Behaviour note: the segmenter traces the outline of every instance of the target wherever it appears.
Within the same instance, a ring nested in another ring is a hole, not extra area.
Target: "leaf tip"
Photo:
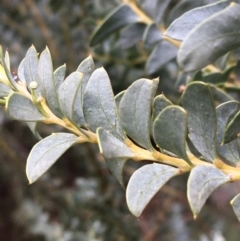
[[[194,214],[193,217],[194,220],[198,219],[197,218],[197,214]]]

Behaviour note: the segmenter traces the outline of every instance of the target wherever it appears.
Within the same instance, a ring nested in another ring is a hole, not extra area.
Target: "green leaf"
[[[217,122],[218,120],[217,127],[217,151],[221,157],[222,157],[226,160],[235,164],[238,164],[240,161],[240,143],[239,139],[234,140],[228,144],[222,145],[223,140],[224,136],[225,128],[227,124],[235,114],[239,111],[240,107],[240,106],[239,102],[235,101],[229,101],[218,106],[216,110],[217,112]]]
[[[119,45],[122,49],[126,49],[131,47],[135,45],[141,41],[142,39],[143,34],[146,27],[146,25],[142,23],[135,23],[125,28],[121,31],[119,41]]]
[[[221,185],[230,181],[230,178],[219,170],[219,169],[209,166],[196,166],[191,172],[189,177],[187,186],[188,186],[187,190],[187,194],[190,206],[194,215],[195,219],[201,210],[207,199],[212,193],[215,190]]]
[[[134,172],[130,179],[127,187],[126,194],[127,204],[129,208],[133,215],[139,217],[147,205],[153,197],[167,181],[178,174],[179,170],[173,167],[155,163],[147,165],[140,168]]]
[[[146,48],[150,48],[151,47],[161,40],[163,39],[161,31],[160,32],[156,24],[157,23],[153,23],[147,26],[143,35],[143,41],[144,43]]]
[[[130,149],[126,146],[124,142],[120,140],[113,135],[107,131],[100,127],[100,128],[97,129],[97,134],[99,147],[100,151],[106,159],[117,158],[122,158],[122,157],[126,158],[130,158],[134,156],[134,155]]]
[[[59,106],[57,94],[55,81],[53,75],[53,69],[51,56],[48,48],[46,46],[46,48],[41,54],[39,59],[38,72],[40,86],[39,87],[41,94],[46,100],[49,107],[54,114],[59,117],[63,117]]]
[[[177,48],[168,42],[166,41],[160,41],[154,48],[149,57],[147,60],[145,68],[148,75],[149,73],[149,75],[153,74],[163,67],[163,66],[171,60],[175,58],[177,54]]]
[[[103,23],[97,28],[92,37],[90,41],[90,46],[93,46],[97,44],[106,38],[112,33],[122,28],[127,25],[129,25],[135,23],[139,21],[139,18],[135,13],[128,5],[124,4],[122,4],[108,15],[103,21]]]
[[[43,139],[42,138],[39,133],[38,133],[36,129],[37,127],[37,122],[26,122],[29,128],[37,139],[39,140]]]
[[[189,138],[193,144],[206,160],[210,161],[214,161],[216,157],[216,130],[217,126],[216,121],[216,113],[214,103],[209,86],[201,82],[193,82],[187,86],[181,98],[182,105],[186,110],[188,114],[188,122]]]
[[[240,4],[233,3],[228,7],[221,11],[213,15],[204,21],[192,30],[187,36],[182,43],[179,50],[178,55],[178,61],[180,66],[186,71],[194,71],[200,69],[213,62],[223,55],[232,50],[240,47],[240,43],[239,39],[240,35],[239,29],[240,21]]]
[[[126,91],[121,100],[119,108],[119,114],[122,126],[126,133],[136,142],[143,147],[149,150],[153,150],[150,138],[150,123],[151,107],[154,96],[156,92],[159,81],[158,79],[149,80],[147,79],[139,79],[132,84]]]
[[[124,167],[127,161],[127,159],[125,158],[115,158],[107,159],[105,158],[106,163],[110,171],[112,172],[114,176],[118,181],[123,188],[125,188],[124,181],[123,173]]]
[[[6,97],[11,93],[14,91],[9,86],[2,83],[0,83],[0,98],[2,98]]]
[[[225,0],[214,3],[196,8],[187,12],[181,16],[171,23],[171,24],[166,31],[165,34],[166,35],[174,39],[180,40],[180,41],[184,40],[188,33],[204,20],[210,17],[214,14],[222,10],[228,6],[229,6],[230,2]]]
[[[85,90],[83,102],[83,110],[85,118],[86,123],[88,128],[96,133],[97,128],[101,127],[108,131],[117,138],[121,140],[125,140],[125,135],[119,122],[118,116],[113,93],[111,85],[110,80],[106,71],[102,68],[99,68],[94,71],[89,80]]]
[[[238,111],[234,117],[232,119],[227,125],[225,130],[223,143],[225,144],[230,142],[236,139],[237,137],[238,139],[238,135],[240,132],[240,111]]]
[[[24,77],[28,87],[29,87],[31,82],[34,81],[38,83],[39,85],[38,68],[38,55],[36,50],[34,46],[32,45],[28,50],[25,57],[24,64]]]
[[[65,78],[66,70],[66,64],[63,65],[57,68],[54,72],[54,80],[56,87],[56,91],[58,91],[60,86],[63,82]]]
[[[65,152],[73,145],[77,143],[78,139],[78,137],[72,134],[64,133],[56,133],[43,139],[34,146],[29,155],[27,161],[26,171],[28,179],[30,184],[34,182],[46,172],[59,158]]]
[[[155,120],[153,126],[153,136],[156,143],[159,147],[171,152],[175,154],[186,161],[191,165],[192,164],[187,155],[186,150],[187,128],[187,115],[186,111],[182,108],[178,106],[169,106],[162,110]]]
[[[61,85],[58,92],[59,96],[58,96],[61,109],[62,113],[72,122],[75,123],[75,118],[73,117],[77,116],[77,124],[79,124],[79,126],[83,126],[85,123],[81,102],[79,104],[79,100],[81,101],[81,95],[78,94],[79,91],[81,94],[81,86],[83,74],[77,71],[69,75]],[[78,100],[76,99],[79,98]]]
[[[240,222],[240,194],[239,194],[233,198],[230,203],[232,206],[235,214],[239,222]]]
[[[165,94],[163,94],[156,96],[154,99],[153,103],[152,120],[154,121],[160,112],[166,107],[172,105],[172,102],[163,95]]]
[[[9,116],[14,119],[16,120],[23,121],[42,121],[46,119],[38,110],[31,100],[21,94],[17,93],[12,93],[7,99],[6,110]]]

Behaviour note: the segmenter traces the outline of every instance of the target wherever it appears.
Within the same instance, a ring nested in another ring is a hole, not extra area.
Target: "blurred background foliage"
[[[38,181],[32,185],[28,185],[25,173],[25,163],[30,150],[37,141],[25,124],[10,120],[1,108],[0,111],[0,222],[0,241],[78,241],[123,241],[131,240],[148,241],[185,241],[189,240],[204,241],[210,240],[219,241],[239,241],[240,226],[229,205],[229,200],[239,191],[240,183],[231,184],[231,188],[227,185],[214,192],[196,221],[193,220],[186,197],[186,175],[177,177],[164,186],[138,220],[131,215],[126,206],[125,193],[113,176],[110,174],[96,145],[84,144],[72,148]],[[161,77],[159,93],[163,92],[167,97],[176,102],[179,96],[179,86],[185,81],[187,76],[179,72],[175,58],[171,58],[162,66],[151,71],[146,68],[146,63],[155,44],[146,47],[141,38],[132,39],[139,35],[129,36],[129,31],[115,33],[109,36],[100,44],[91,48],[89,46],[90,37],[96,28],[107,14],[119,5],[119,0],[22,0],[0,0],[0,44],[10,52],[12,71],[17,73],[17,67],[32,43],[40,53],[47,45],[51,52],[55,69],[66,62],[68,74],[76,69],[79,63],[91,53],[97,66],[104,66],[109,74],[115,94],[125,89],[135,80],[141,77]],[[139,4],[150,17],[166,27],[176,18],[185,12],[193,8],[214,2],[209,0],[175,0],[155,1],[139,0]],[[46,136],[54,129],[59,130],[58,127],[41,125],[39,129],[42,135]],[[126,168],[126,179],[137,168],[137,164],[130,162]],[[168,56],[166,52],[152,62],[153,64]],[[156,8],[161,14],[161,19],[157,13]]]

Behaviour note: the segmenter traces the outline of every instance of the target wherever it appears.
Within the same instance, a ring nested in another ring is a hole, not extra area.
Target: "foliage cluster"
[[[146,61],[145,70],[148,75],[154,75],[161,69],[166,67],[169,72],[179,66],[181,70],[178,74],[176,85],[181,86],[181,96],[175,104],[163,94],[157,95],[159,78],[147,79],[141,78],[135,81],[125,90],[114,96],[109,77],[104,68],[95,68],[93,60],[91,56],[82,61],[76,70],[66,77],[66,66],[62,65],[54,71],[51,55],[47,47],[39,56],[34,46],[30,47],[19,66],[17,79],[11,74],[9,53],[1,50],[0,57],[1,61],[0,96],[7,113],[13,119],[26,122],[39,141],[33,148],[28,158],[26,171],[30,183],[34,182],[53,165],[60,156],[73,145],[86,142],[98,144],[100,151],[103,155],[109,168],[123,187],[125,187],[123,172],[124,166],[129,159],[136,161],[152,161],[134,172],[130,178],[126,188],[126,198],[129,209],[135,216],[139,217],[152,198],[166,182],[176,176],[190,172],[187,185],[187,196],[195,219],[209,197],[220,185],[240,180],[239,161],[240,155],[238,134],[239,134],[240,111],[238,99],[237,65],[238,59],[240,11],[240,4],[224,0],[208,4],[198,1],[199,6],[191,6],[192,9],[183,14],[189,1],[183,1],[176,5],[169,14],[170,1],[142,1],[138,2],[126,0],[105,18],[101,25],[95,31],[90,42],[91,47],[97,45],[106,37],[124,27],[119,36],[119,43],[122,48],[132,48],[141,40],[146,52],[152,51]],[[37,125],[41,122],[47,124],[55,124],[65,128],[67,132],[54,133],[44,138],[37,132]],[[236,216],[240,220],[240,194],[231,201]],[[94,53],[101,52],[101,48],[97,46]]]

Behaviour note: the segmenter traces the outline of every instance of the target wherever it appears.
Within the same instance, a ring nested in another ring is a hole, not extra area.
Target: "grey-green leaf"
[[[59,117],[62,117],[62,113],[61,113],[58,101],[56,86],[55,81],[53,75],[53,69],[51,56],[48,48],[46,46],[46,48],[41,54],[39,59],[38,70],[38,75],[40,86],[39,86],[42,96],[47,99],[46,100],[49,107],[54,114]]]
[[[235,214],[239,222],[240,222],[240,194],[239,194],[233,198],[230,203],[231,204]]]
[[[29,128],[37,139],[39,140],[43,139],[42,138],[39,133],[38,133],[36,129],[37,127],[37,122],[26,122]]]
[[[168,180],[175,176],[179,173],[178,169],[173,167],[155,163],[147,165],[140,168],[136,171],[134,173],[131,177],[128,184],[127,188],[126,193],[127,204],[129,208],[133,215],[139,217],[147,205],[153,197]]]
[[[65,152],[73,145],[77,143],[78,139],[78,137],[72,134],[64,133],[56,133],[43,139],[34,146],[29,155],[27,161],[26,171],[28,179],[30,184],[34,182],[46,172],[59,158]]]
[[[36,50],[34,46],[32,45],[28,50],[25,57],[24,64],[24,74],[25,80],[27,84],[28,88],[29,87],[31,82],[34,81],[38,83],[39,83],[38,76],[38,55]]]
[[[122,187],[125,188],[124,182],[124,178],[123,173],[124,167],[127,161],[127,158],[115,158],[107,159],[105,158],[106,163],[109,169],[113,174],[116,178]]]
[[[122,158],[122,157],[126,158],[130,158],[134,156],[134,155],[130,149],[125,145],[125,143],[117,138],[109,132],[100,127],[100,128],[97,129],[97,134],[99,147],[100,151],[106,159],[117,158]]]
[[[171,60],[175,58],[177,54],[177,47],[176,47],[168,42],[166,41],[159,41],[161,42],[157,43],[147,60],[145,68],[148,75],[149,74],[150,75],[156,72],[160,69],[167,63]]]
[[[12,75],[9,68],[8,67],[9,63],[7,63],[6,64],[5,59],[3,52],[2,46],[0,44],[0,62],[2,65],[5,71],[7,77],[11,86],[14,90],[18,90],[18,85]],[[7,60],[8,58],[8,57],[6,58]]]
[[[181,16],[171,23],[171,24],[166,31],[165,34],[170,37],[174,39],[181,40],[182,42],[187,35],[191,30],[204,20],[216,13],[222,10],[228,6],[229,6],[230,2],[225,0],[214,3],[196,8],[187,12]]]
[[[13,93],[13,91],[10,86],[6,85],[2,83],[0,83],[0,98],[2,98],[7,97],[12,91]]]
[[[120,103],[120,102],[125,92],[126,91],[122,91],[115,96],[115,101],[117,109],[118,111]]]
[[[143,147],[149,150],[153,150],[150,138],[150,123],[151,107],[154,96],[156,92],[159,80],[157,79],[150,80],[148,79],[139,79],[132,84],[126,91],[121,100],[119,108],[119,114],[122,126],[126,133],[136,142]]]
[[[193,144],[206,160],[210,161],[214,161],[216,157],[216,129],[217,127],[216,112],[211,92],[208,85],[201,82],[193,82],[187,86],[181,98],[182,105],[188,114],[188,122],[189,138]]]
[[[8,97],[7,101],[6,110],[9,116],[12,118],[16,120],[25,121],[42,121],[46,119],[38,110],[31,100],[21,94],[17,93],[13,93]]]
[[[60,86],[63,82],[65,78],[66,70],[66,64],[63,65],[57,68],[54,72],[54,79],[56,87],[56,91],[58,91]]]
[[[76,101],[75,105],[78,106],[83,106],[83,102],[84,94],[86,87],[91,75],[93,72],[95,68],[94,62],[91,56],[90,54],[90,56],[83,60],[78,67],[77,70],[78,71],[82,73],[83,73],[82,81],[81,86],[81,92],[80,90],[77,94]],[[79,118],[77,114],[75,116],[76,119],[75,120],[78,124],[79,122],[78,118]],[[85,123],[85,120],[84,121]]]
[[[192,164],[186,153],[187,126],[187,115],[186,111],[182,108],[178,106],[169,106],[162,110],[155,120],[153,124],[153,136],[156,143],[159,147],[171,152],[175,154],[186,161],[191,165]]]
[[[213,62],[223,55],[232,50],[240,47],[240,43],[239,39],[240,35],[239,29],[240,21],[240,5],[233,2],[230,6],[208,18],[200,24],[195,27],[187,36],[182,43],[179,50],[178,55],[178,61],[180,66],[186,71],[193,71],[198,70]]]
[[[157,96],[154,98],[153,105],[152,118],[153,122],[155,119],[162,110],[166,107],[172,105],[172,102],[163,95],[165,94],[162,94]]]
[[[99,68],[94,71],[89,80],[85,90],[83,102],[83,109],[85,120],[89,129],[96,132],[97,128],[101,127],[108,131],[117,138],[121,140],[125,140],[125,135],[119,121],[113,93],[111,85],[110,80],[106,71],[102,68]]]
[[[58,92],[58,96],[61,109],[62,113],[71,121],[75,124],[75,119],[77,119],[77,123],[80,127],[81,126],[85,124],[83,112],[81,103],[81,101],[79,105],[79,99],[77,102],[77,98],[81,99],[81,94],[79,97],[78,92],[82,93],[81,92],[81,86],[83,74],[77,71],[69,75],[61,85],[59,88]],[[78,118],[73,118],[77,115]],[[76,102],[78,103],[76,106]]]
[[[191,208],[195,219],[201,210],[207,199],[212,193],[215,190],[221,185],[230,181],[230,178],[218,169],[214,167],[210,166],[196,166],[191,172],[188,180],[187,189],[187,194],[190,205]]]
[[[26,83],[24,71],[26,70],[24,70],[25,66],[24,68],[25,57],[20,63],[19,65],[17,75],[18,73],[18,78],[20,79],[22,83]]]
[[[122,49],[126,49],[131,47],[135,45],[141,41],[142,39],[143,34],[146,27],[146,25],[142,23],[135,23],[123,29],[120,34],[119,45]]]
[[[238,137],[238,135],[240,132],[240,111],[238,111],[234,117],[232,119],[227,125],[225,130],[223,144],[228,143],[234,140]]]
[[[107,37],[112,33],[127,25],[129,25],[135,23],[139,21],[139,17],[136,14],[128,5],[124,4],[122,4],[116,9],[115,9],[104,19],[102,24],[97,28],[92,37],[90,41],[90,46],[93,46],[97,44],[103,40]]]
[[[153,23],[147,26],[143,35],[143,41],[144,43],[146,48],[152,47],[154,45],[162,39],[162,34],[160,30],[158,28],[156,24],[157,23]]]
[[[218,106],[216,110],[217,112],[217,122],[218,120],[217,127],[217,150],[220,156],[221,156],[226,160],[235,164],[238,164],[240,161],[240,143],[239,139],[234,140],[229,143],[223,145],[222,143],[224,138],[225,128],[227,124],[235,114],[239,111],[240,107],[240,106],[239,102],[235,101],[229,101]]]
[[[144,0],[141,6],[146,13],[158,24],[161,22],[167,8],[171,1],[172,0],[160,0],[162,1],[156,0]]]

